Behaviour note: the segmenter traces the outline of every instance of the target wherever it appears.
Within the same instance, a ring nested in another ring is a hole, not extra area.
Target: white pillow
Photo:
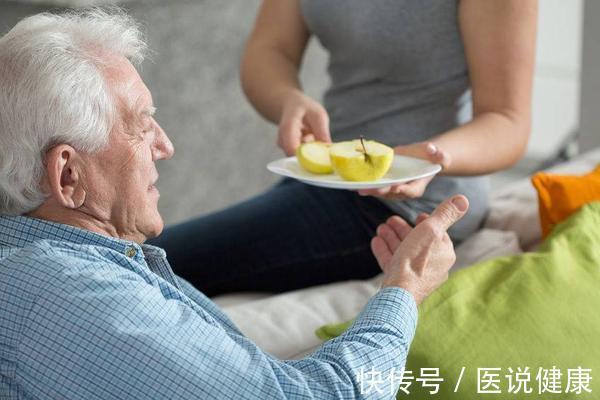
[[[522,253],[519,243],[519,239],[516,232],[487,229],[482,229],[471,236],[461,243],[455,250],[457,258],[456,263],[450,272],[456,272],[456,271],[472,265],[478,262],[497,257],[514,255]]]
[[[511,231],[517,235],[521,248],[528,250],[540,241],[541,237],[541,231],[539,219],[538,201],[536,192],[529,179],[529,178],[518,181],[493,194],[490,203],[490,207],[488,216],[484,225],[484,229]]]

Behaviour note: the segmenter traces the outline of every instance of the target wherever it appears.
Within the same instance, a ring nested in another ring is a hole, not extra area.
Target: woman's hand
[[[284,99],[282,114],[279,124],[278,137],[277,145],[289,156],[294,155],[298,146],[303,142],[315,140],[325,142],[331,142],[331,138],[329,128],[329,117],[324,107],[313,99],[298,91],[293,91]]]
[[[423,195],[429,183],[434,177],[430,177],[419,179],[405,183],[385,187],[376,189],[367,189],[358,191],[360,195],[366,196],[370,195],[390,199],[398,200],[419,198]],[[420,142],[408,145],[394,147],[395,153],[401,155],[424,159],[436,164],[442,165],[442,170],[447,169],[451,162],[451,159],[449,155],[431,142]]]

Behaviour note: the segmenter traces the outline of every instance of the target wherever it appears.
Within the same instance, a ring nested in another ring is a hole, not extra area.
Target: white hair
[[[0,215],[20,215],[33,210],[43,203],[47,195],[41,189],[41,180],[44,174],[44,160],[46,151],[54,145],[68,144],[80,151],[92,153],[100,150],[106,145],[113,123],[116,107],[102,71],[107,64],[107,54],[127,57],[135,65],[143,60],[147,47],[137,23],[120,8],[107,9],[96,8],[62,14],[43,13],[24,19],[0,39]]]

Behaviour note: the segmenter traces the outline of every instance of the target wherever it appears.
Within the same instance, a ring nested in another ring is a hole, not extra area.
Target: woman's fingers
[[[310,133],[302,132],[302,134],[303,134],[301,139],[302,143],[307,143],[315,141],[316,139],[314,135]]]
[[[293,155],[300,144],[301,139],[302,135],[301,128],[301,123],[297,118],[293,117],[284,116],[281,121],[279,126],[278,139],[277,145],[289,156]]]
[[[359,194],[363,196],[373,196],[382,197],[393,200],[397,200],[418,198],[422,196],[433,177],[428,177],[426,178],[418,179],[411,182],[374,189],[363,189],[358,191]]]
[[[297,148],[302,142],[311,141],[310,139],[327,142],[331,142],[329,127],[329,117],[324,107],[304,94],[292,93],[284,103],[283,112],[279,124],[278,140],[277,143],[284,151],[288,156],[294,154]]]
[[[396,154],[425,159],[433,163],[441,165],[443,169],[447,169],[451,162],[451,158],[449,154],[432,142],[426,141],[428,142],[420,142],[407,145],[398,146],[394,149]]]
[[[364,189],[358,190],[358,193],[362,196],[383,196],[387,195],[390,191],[392,186],[388,186],[386,187],[374,189]]]
[[[394,195],[400,198],[408,198],[412,199],[422,197],[428,185],[433,178],[433,176],[419,179],[400,185],[396,188],[392,190],[388,197],[393,198]]]
[[[412,199],[422,197],[428,185],[434,177],[430,177],[419,179],[406,183],[375,189],[364,189],[358,191],[361,196],[376,196],[394,200]],[[398,146],[394,149],[396,154],[404,155],[428,160],[433,163],[440,164],[443,168],[447,168],[450,163],[450,156],[432,142],[421,142],[408,145]]]
[[[322,142],[331,143],[331,138],[329,128],[329,117],[325,109],[321,107],[313,106],[313,108],[306,111],[304,118],[307,125],[307,130],[311,132],[315,139]]]
[[[393,187],[389,195],[396,195],[396,196],[400,195],[407,198],[414,198],[420,196],[419,191],[421,187],[417,180],[409,183],[398,185],[398,187]]]
[[[439,147],[434,144],[430,142],[425,142],[424,147],[425,145],[425,149],[427,156],[427,158],[430,162],[441,165],[444,170],[449,166],[450,162],[450,158],[449,154],[440,149]]]

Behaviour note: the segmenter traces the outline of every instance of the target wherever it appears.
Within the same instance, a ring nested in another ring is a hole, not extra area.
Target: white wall
[[[600,3],[596,0],[588,0],[585,4],[583,49],[582,54],[581,83],[582,81],[581,94],[580,131],[580,150],[584,152],[594,148],[600,147],[600,40],[600,26],[597,21],[600,17]]]
[[[553,154],[567,135],[578,128],[581,62],[582,29],[583,21],[583,0],[539,0],[538,40],[537,45],[537,60],[534,83],[532,134],[528,150],[528,157],[542,159]]]
[[[76,7],[85,7],[101,5],[123,3],[130,0],[11,0],[23,3],[41,4],[53,6]]]

